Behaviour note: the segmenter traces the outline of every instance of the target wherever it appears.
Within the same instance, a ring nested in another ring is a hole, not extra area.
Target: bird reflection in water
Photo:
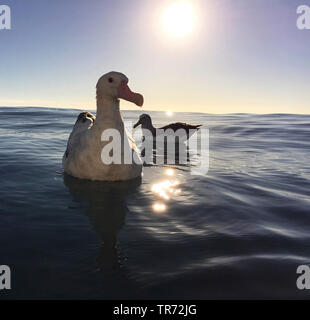
[[[126,214],[129,210],[125,199],[136,192],[141,184],[141,178],[129,181],[119,182],[108,182],[98,181],[80,180],[65,174],[64,177],[64,183],[70,191],[74,199],[74,201],[80,203],[86,215],[88,216],[93,227],[101,239],[101,247],[98,254],[97,261],[100,270],[104,273],[109,273],[120,267],[119,256],[117,245],[117,235],[124,225]]]

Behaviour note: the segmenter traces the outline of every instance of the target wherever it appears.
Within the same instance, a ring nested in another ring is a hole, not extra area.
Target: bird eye
[[[111,84],[113,82],[113,78],[109,77],[111,78],[108,78],[108,80]]]

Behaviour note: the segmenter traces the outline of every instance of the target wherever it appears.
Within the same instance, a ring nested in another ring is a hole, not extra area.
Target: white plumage
[[[84,112],[79,115],[68,140],[67,149],[63,157],[63,166],[66,173],[75,177],[83,179],[110,181],[116,181],[133,179],[140,176],[142,171],[142,162],[138,154],[138,151],[134,141],[128,134],[125,129],[119,106],[119,98],[123,98],[136,104],[141,107],[143,103],[143,98],[140,94],[131,92],[127,84],[129,79],[123,74],[116,72],[111,72],[101,77],[97,84],[97,112],[96,117],[88,112]],[[121,140],[121,163],[117,164],[115,163],[107,164],[102,161],[101,153],[103,149],[110,141],[102,141],[102,133],[108,129],[115,129],[120,134]],[[132,160],[130,164],[124,163],[124,154],[131,154]]]

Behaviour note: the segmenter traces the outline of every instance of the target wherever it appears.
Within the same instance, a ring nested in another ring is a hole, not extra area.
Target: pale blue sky
[[[0,105],[18,106],[22,105],[95,109],[95,84],[102,74],[112,70],[123,72],[129,77],[131,88],[145,95],[145,109],[161,110],[211,112],[219,113],[242,112],[268,113],[273,112],[310,113],[310,30],[299,31],[296,26],[297,15],[296,10],[299,4],[310,4],[310,0],[192,0],[197,10],[197,23],[191,34],[179,39],[169,38],[161,24],[161,13],[173,0],[35,0],[4,0],[0,3],[10,5],[12,12],[12,30],[0,30],[0,46],[1,50]],[[126,109],[134,107],[124,101],[121,106]]]

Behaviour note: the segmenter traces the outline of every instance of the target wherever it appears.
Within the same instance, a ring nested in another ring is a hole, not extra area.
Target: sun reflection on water
[[[156,212],[162,212],[166,210],[166,205],[163,203],[162,203],[156,202],[158,203],[154,203],[153,206],[153,210]]]
[[[169,201],[171,193],[172,194],[176,194],[177,190],[174,188],[180,183],[176,180],[174,181],[166,180],[155,184],[153,184],[152,189],[153,192],[158,195],[162,198]]]
[[[166,201],[169,201],[172,197],[181,193],[181,189],[178,188],[179,182],[178,180],[174,179],[167,179],[153,184],[151,188],[151,191],[155,194],[161,198]],[[156,212],[161,212],[166,211],[167,208],[165,203],[161,202],[157,202],[153,204],[153,210]],[[175,175],[174,170],[169,168],[165,172],[166,176],[172,177]]]

